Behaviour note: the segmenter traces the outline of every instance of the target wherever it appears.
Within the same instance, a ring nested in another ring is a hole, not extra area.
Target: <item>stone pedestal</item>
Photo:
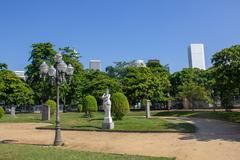
[[[145,100],[147,101],[146,104],[146,118],[150,118],[151,117],[150,110],[150,104],[151,104],[150,100]]]
[[[49,121],[50,119],[50,107],[46,105],[43,105],[42,108],[42,121]]]
[[[105,129],[113,129],[114,127],[114,122],[113,122],[111,117],[104,117],[104,122],[102,124],[102,128]]]
[[[11,109],[11,116],[15,117],[15,111],[16,107],[14,106],[12,106]]]

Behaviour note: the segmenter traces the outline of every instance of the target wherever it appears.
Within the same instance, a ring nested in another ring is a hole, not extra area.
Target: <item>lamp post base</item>
[[[54,144],[52,145],[57,146],[63,146],[64,144],[62,141],[61,136],[61,132],[60,127],[57,127],[55,131],[55,137]]]

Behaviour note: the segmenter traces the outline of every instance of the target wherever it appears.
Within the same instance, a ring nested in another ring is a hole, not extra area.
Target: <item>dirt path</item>
[[[193,119],[186,119],[195,123],[199,130],[197,133],[193,134],[167,133],[119,133],[97,132],[73,131],[62,131],[62,137],[66,145],[65,147],[78,150],[111,153],[120,153],[140,155],[158,156],[177,157],[177,160],[215,160],[213,159],[222,160],[238,160],[240,156],[240,125],[232,123],[215,120]],[[36,144],[52,144],[54,137],[54,131],[40,130],[36,130],[35,127],[47,125],[46,124],[32,123],[0,123],[0,140],[15,140],[19,143]]]

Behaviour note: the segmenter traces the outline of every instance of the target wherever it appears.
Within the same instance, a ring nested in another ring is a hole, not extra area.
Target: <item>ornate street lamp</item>
[[[65,75],[71,76],[73,75],[74,69],[71,64],[67,65],[62,59],[62,55],[59,53],[58,52],[55,56],[55,62],[56,62],[54,66],[50,66],[50,68],[44,61],[39,67],[41,75],[45,78],[47,76],[49,76],[51,84],[55,84],[57,88],[57,104],[56,115],[56,119],[55,136],[54,145],[57,146],[63,145],[63,143],[61,137],[60,119],[59,110],[59,87],[62,83],[66,81]]]

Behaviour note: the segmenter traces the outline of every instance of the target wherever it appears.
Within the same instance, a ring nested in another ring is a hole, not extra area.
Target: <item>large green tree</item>
[[[185,68],[181,71],[173,73],[170,77],[170,81],[172,86],[171,87],[171,95],[176,96],[178,95],[181,90],[181,87],[178,86],[180,86],[184,85],[182,84],[193,82],[198,85],[203,86],[207,89],[210,89],[212,81],[211,83],[212,78],[209,71],[201,70],[203,69],[193,68]]]
[[[234,95],[239,95],[239,91],[240,85],[239,81],[240,77],[240,45],[236,45],[229,48],[226,48],[214,54],[212,58],[212,65],[213,63],[212,72],[213,76],[215,80],[215,90],[219,95],[221,100],[221,104],[225,107],[226,111],[230,110],[232,107],[232,99]]]
[[[193,111],[194,109],[193,101],[201,101],[209,103],[212,102],[210,96],[211,96],[211,92],[204,87],[197,84],[192,81],[190,81],[190,82],[182,84],[179,88],[180,91],[178,95],[182,98],[186,98],[190,103],[190,109],[191,107]]]
[[[84,96],[83,92],[83,88],[84,74],[83,65],[79,62],[80,55],[76,50],[69,47],[63,47],[65,48],[60,48],[60,51],[63,51],[63,59],[67,64],[71,64],[74,68],[74,72],[72,76],[70,77],[68,77],[68,81],[64,84],[61,87],[61,98],[65,107],[65,104],[72,107],[78,107],[83,101],[83,96]]]
[[[150,61],[147,63],[147,67],[150,68],[150,69],[154,76],[155,86],[152,98],[151,97],[152,102],[157,102],[170,100],[168,99],[170,98],[168,94],[170,90],[171,84],[169,78],[170,78],[170,74],[166,69],[165,67],[161,65],[159,61]]]
[[[98,71],[90,70],[85,70],[85,80],[83,81],[84,85],[83,92],[85,95],[93,95],[97,100],[98,104],[100,104],[102,103],[102,99],[101,98],[103,94],[106,90],[108,88],[111,93],[121,92],[122,91],[121,87],[121,83],[115,78],[109,77],[106,73]]]
[[[33,93],[30,87],[21,79],[11,71],[7,70],[1,70],[0,73],[0,101],[6,105],[17,105],[17,106],[21,105],[25,105],[32,104],[33,102]]]
[[[47,43],[40,43],[32,44],[32,49],[30,57],[28,60],[29,62],[30,60],[30,64],[26,66],[27,83],[28,83],[33,90],[34,92],[34,98],[36,103],[39,104],[44,103],[47,99],[52,98],[53,98],[53,87],[52,87],[48,84],[47,80],[47,78],[45,82],[41,77],[39,67],[42,63],[44,61],[49,65],[53,65],[54,63],[54,57],[56,53],[56,52],[53,48],[54,46],[49,42]]]
[[[166,101],[168,98],[167,93],[169,89],[170,85],[169,78],[169,74],[166,70],[159,62],[155,63],[156,62],[151,62],[147,64],[147,67],[139,67],[131,66],[126,62],[117,62],[114,67],[112,66],[107,67],[106,70],[109,76],[117,78],[121,82],[124,94],[127,96],[131,104],[134,104],[140,101],[147,98],[154,102]]]

